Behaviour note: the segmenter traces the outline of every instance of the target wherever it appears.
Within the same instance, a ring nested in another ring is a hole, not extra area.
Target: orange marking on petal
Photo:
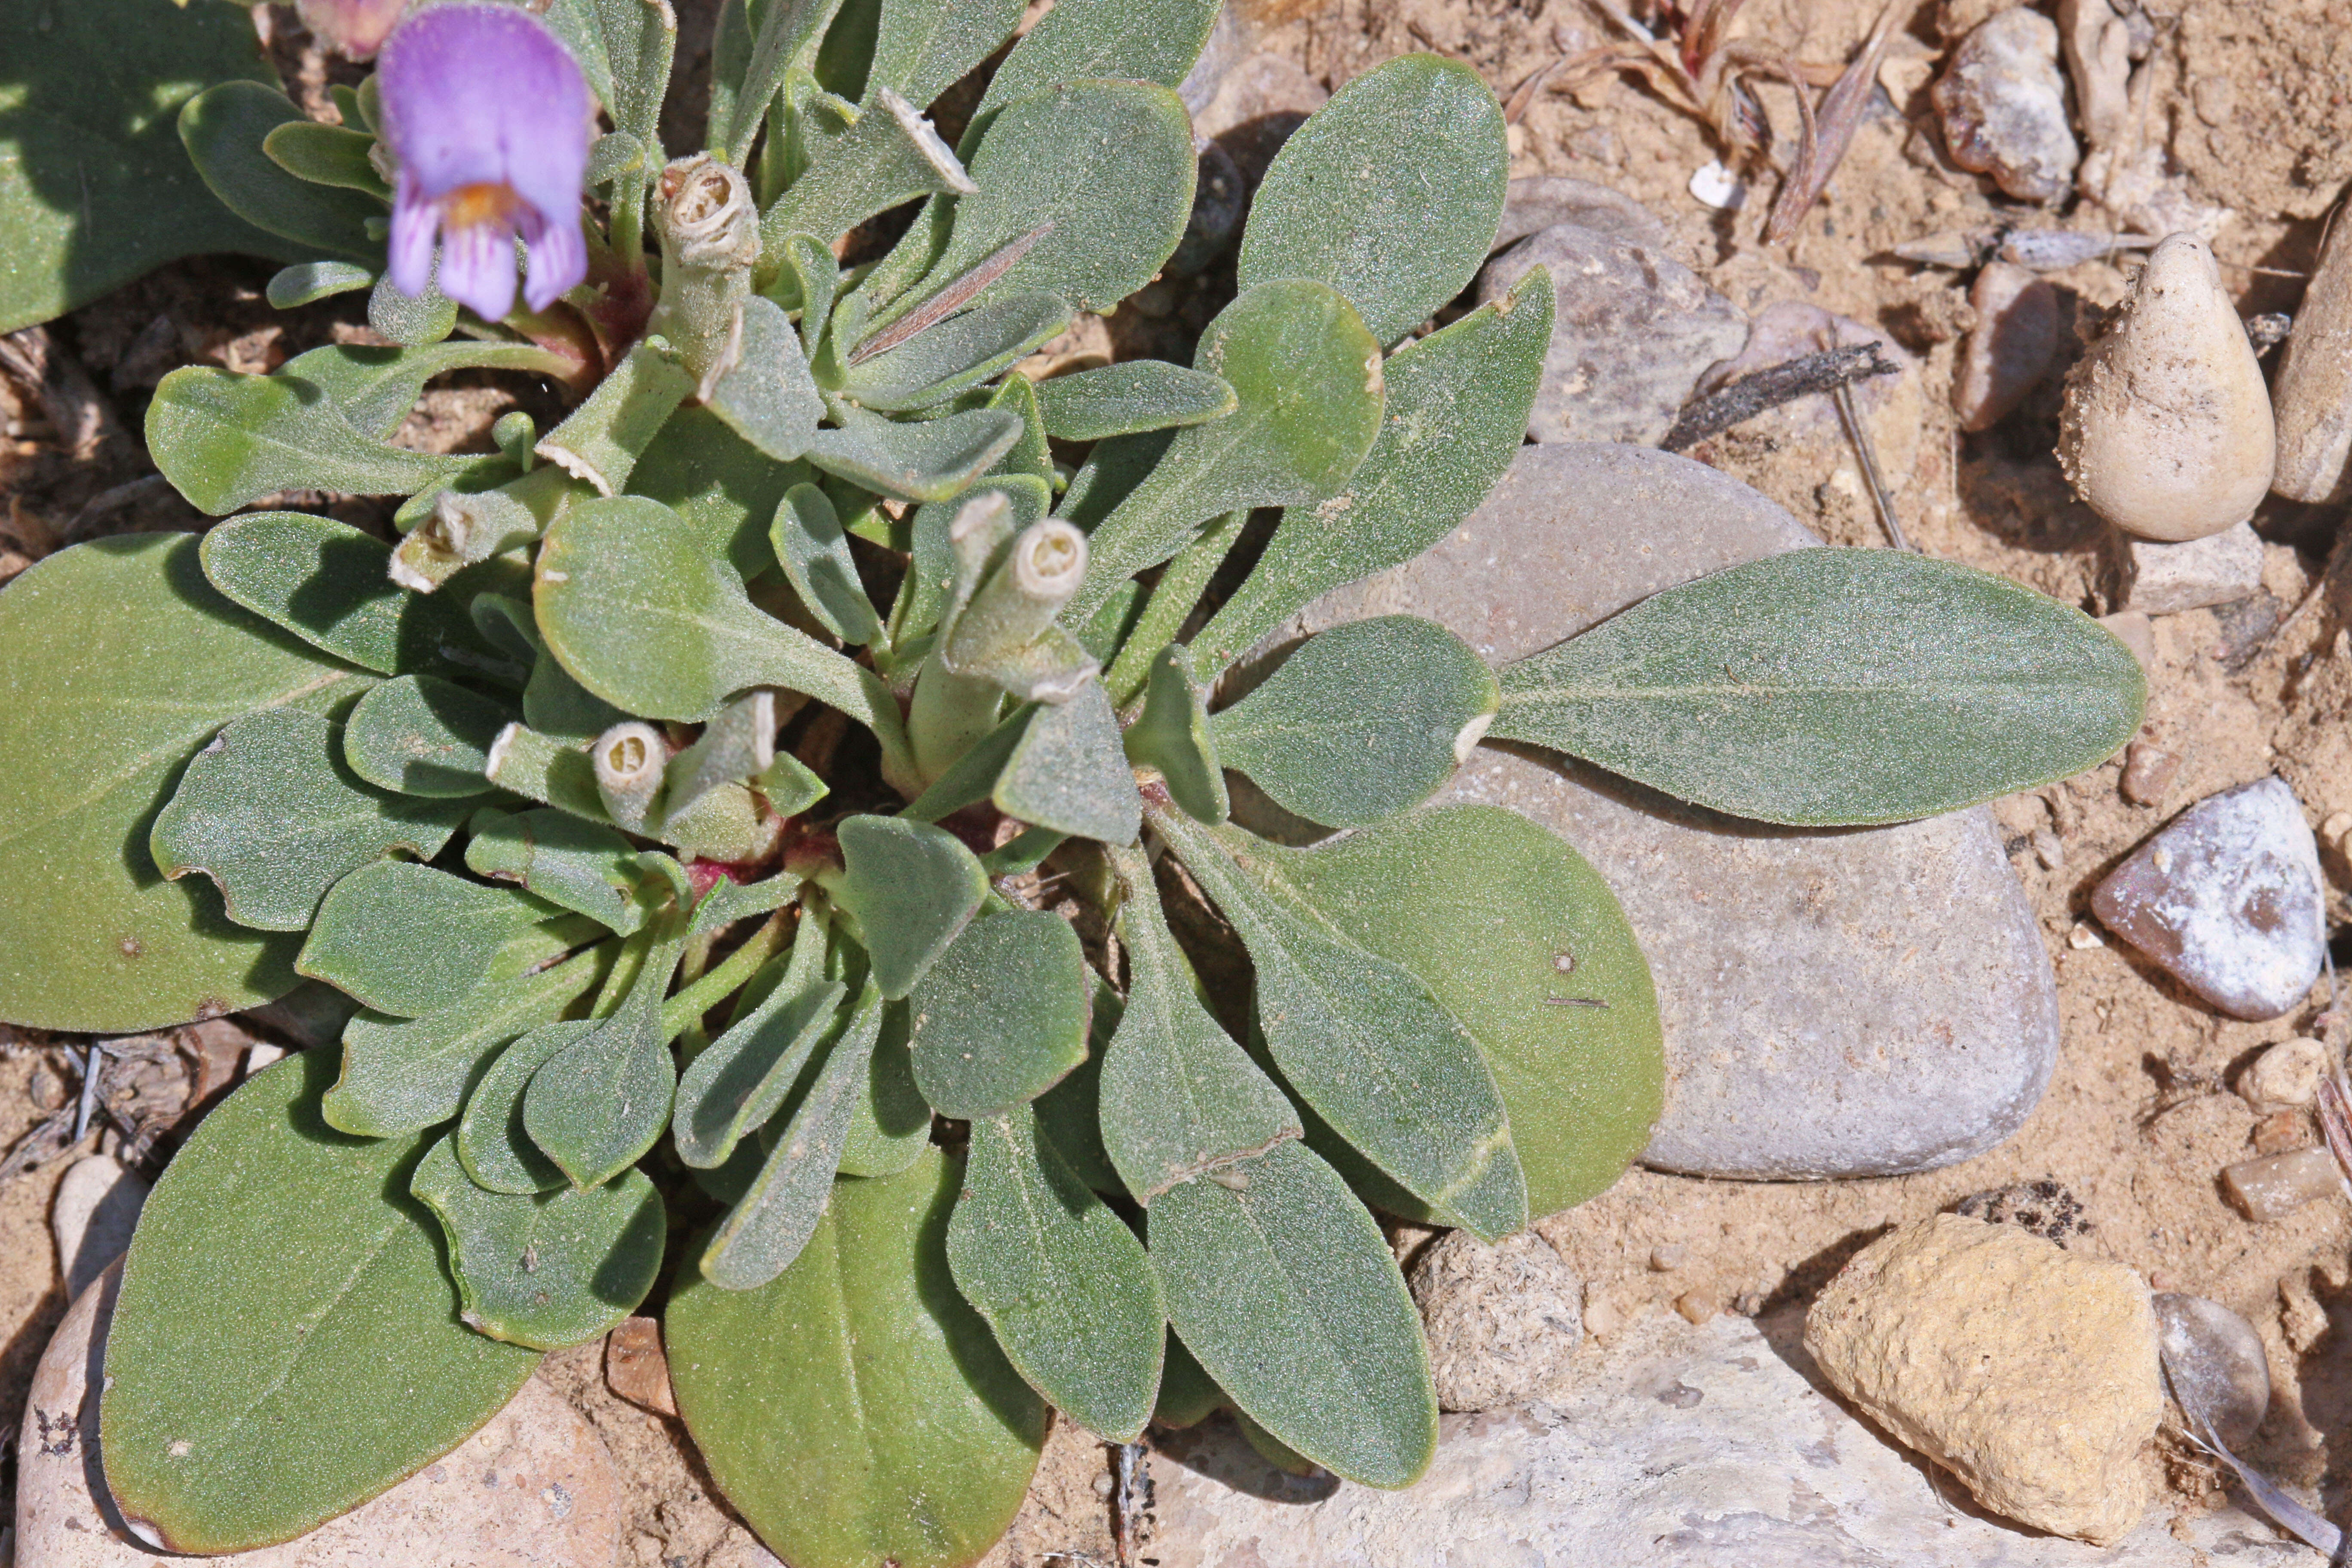
[[[523,205],[515,192],[503,183],[482,182],[461,186],[442,198],[446,222],[452,227],[466,227],[510,218]]]

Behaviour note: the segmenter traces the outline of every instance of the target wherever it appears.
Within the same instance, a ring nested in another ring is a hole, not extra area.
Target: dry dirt
[[[1587,1321],[1602,1339],[1639,1311],[1760,1311],[1808,1298],[1843,1259],[1885,1228],[2013,1181],[2054,1178],[2081,1201],[2089,1247],[2138,1268],[2158,1288],[2210,1295],[2249,1317],[2266,1338],[2276,1384],[2273,1412],[2249,1458],[2339,1502],[2352,1472],[2344,1433],[2352,1415],[2352,1226],[2334,1198],[2269,1225],[2251,1222],[2222,1199],[2219,1172],[2255,1152],[2257,1119],[2230,1087],[2261,1046],[2321,1028],[2326,985],[2299,1011],[2267,1025],[2225,1021],[2084,924],[2089,892],[2108,868],[2174,813],[2215,790],[2281,773],[2315,823],[2352,807],[2352,648],[2346,605],[2326,598],[2280,630],[2315,582],[2340,513],[2274,503],[2255,522],[2269,542],[2263,595],[2242,605],[2158,619],[2151,637],[2149,735],[2184,760],[2162,803],[2136,807],[2117,793],[2117,764],[1996,806],[2057,969],[2063,1053],[2049,1095],[2021,1133],[1990,1155],[1923,1177],[1805,1184],[1712,1183],[1634,1171],[1603,1197],[1540,1227],[1588,1281]],[[1990,432],[1958,435],[1948,401],[1958,341],[1970,321],[1963,275],[1893,259],[1896,243],[2026,216],[1942,156],[1924,90],[1944,45],[1934,0],[1897,0],[1906,9],[1880,82],[1829,193],[1788,247],[1767,250],[1756,237],[1778,176],[1751,161],[1747,207],[1720,213],[1688,194],[1693,172],[1727,154],[1710,129],[1624,71],[1538,93],[1512,134],[1513,174],[1565,174],[1616,187],[1669,221],[1689,262],[1745,310],[1803,300],[1885,332],[1913,361],[1900,384],[1874,386],[1868,419],[1910,539],[1928,552],[1999,572],[2098,614],[2106,609],[2097,521],[2068,495],[2053,459],[2056,400],[2048,388]],[[2246,313],[2294,309],[2300,272],[2352,170],[2352,35],[2341,0],[2147,0],[2154,47],[2133,133],[2150,170],[2174,172],[2172,200],[2228,214],[2212,241]],[[90,502],[150,471],[135,437],[148,389],[173,364],[203,362],[261,370],[315,342],[366,337],[351,311],[269,312],[257,298],[264,267],[221,258],[170,268],[52,326],[113,428],[77,435],[32,388],[0,374],[0,578],[66,541],[131,528],[191,528],[202,521],[158,485],[87,512]],[[1504,95],[1544,65],[1622,38],[1595,0],[1255,0],[1256,43],[1331,87],[1395,54],[1427,48],[1467,59]],[[613,1399],[583,1351],[552,1359],[549,1373],[590,1413],[640,1490],[627,1562],[677,1568],[740,1568],[760,1558],[712,1503],[675,1425]],[[1852,451],[1824,411],[1797,406],[1708,441],[1692,453],[1758,486],[1836,543],[1883,542]],[[0,1431],[13,1433],[30,1362],[62,1308],[44,1218],[61,1160],[0,1187]],[[1103,1449],[1065,1428],[995,1567],[1112,1561]],[[1858,0],[1750,0],[1738,30],[1809,62],[1843,63],[1868,32],[1878,6]],[[495,415],[534,394],[494,376],[436,390],[401,438],[422,447],[482,447]],[[2123,294],[2130,263],[2093,261],[2053,276],[2072,314],[2087,322]],[[35,1052],[0,1058],[0,1149],[32,1124]],[[1159,335],[1206,318],[1221,279],[1217,270],[1154,308]],[[323,75],[293,39],[279,49],[301,97],[318,101]],[[2352,865],[2329,843],[2330,916],[2340,922]],[[2116,219],[2086,204],[2035,221],[2110,230]],[[2172,1507],[2211,1497],[2203,1473],[2176,1466]],[[1794,121],[1786,89],[1759,92],[1784,145]],[[2263,1151],[2317,1141],[2309,1124],[2263,1127]],[[341,500],[336,514],[380,527],[389,509]],[[1960,15],[1990,13],[1982,0],[1946,0]]]

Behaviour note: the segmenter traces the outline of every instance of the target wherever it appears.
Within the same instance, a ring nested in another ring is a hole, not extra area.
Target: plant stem
[[[665,1038],[676,1037],[720,1000],[747,982],[761,964],[784,947],[786,941],[783,910],[778,910],[751,937],[720,963],[668,998],[662,1006],[661,1024]]]
[[[1247,510],[1236,510],[1221,515],[1166,565],[1139,619],[1103,679],[1115,707],[1123,709],[1143,690],[1152,660],[1173,641],[1233,547],[1247,518]]]

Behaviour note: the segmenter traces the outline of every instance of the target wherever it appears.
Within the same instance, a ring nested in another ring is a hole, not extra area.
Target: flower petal
[[[521,216],[521,231],[527,242],[529,259],[524,292],[526,304],[532,312],[543,311],[585,278],[587,269],[586,246],[576,213],[562,218],[528,211]]]
[[[504,184],[543,213],[577,208],[584,178],[595,105],[578,66],[567,50],[531,14],[517,5],[450,2],[415,10],[395,29],[380,52],[378,75],[384,139],[426,195],[437,198],[467,184]]]
[[[392,215],[387,270],[394,288],[411,298],[421,298],[431,285],[434,246],[441,217],[437,205],[424,195],[412,174],[404,167],[399,175]]]
[[[511,310],[516,291],[516,261],[512,230],[504,220],[495,220],[460,226],[448,225],[444,231],[439,284],[444,293],[488,321],[499,321]]]

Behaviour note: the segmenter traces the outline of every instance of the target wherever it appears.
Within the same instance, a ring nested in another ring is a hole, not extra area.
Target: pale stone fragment
[[[2162,1291],[2151,1299],[2159,1323],[2159,1345],[2171,1389],[2188,1412],[2209,1422],[2226,1446],[2240,1450],[2251,1440],[2267,1411],[2272,1389],[2267,1357],[2260,1334],[2244,1319],[2216,1301],[2191,1295]]]
[[[52,1206],[52,1229],[68,1298],[76,1297],[127,1248],[150,1185],[109,1154],[92,1154],[76,1162],[62,1177]]]
[[[2239,1083],[2239,1092],[2255,1110],[2266,1111],[2309,1105],[2315,1100],[2319,1083],[2328,1071],[2332,1055],[2326,1046],[2317,1039],[2299,1036],[2269,1047],[2247,1068]]]
[[[2114,584],[2109,598],[2119,605],[2151,616],[2174,614],[2242,601],[2263,590],[2263,543],[2249,522],[2242,522],[2215,534],[2179,542],[2161,542],[2136,538],[2118,530],[2111,539],[2109,553]]]
[[[2352,232],[2339,211],[2296,313],[2277,369],[2273,401],[2279,442],[2273,489],[2288,499],[2309,503],[2339,502],[2352,490],[2347,473],[2352,467]]]
[[[2261,1223],[2282,1218],[2310,1204],[2344,1191],[2344,1175],[2333,1157],[2325,1148],[2310,1148],[2251,1159],[2228,1166],[2222,1173],[2223,1184],[2231,1198],[2249,1217]]]
[[[1953,384],[1953,403],[1964,431],[1986,430],[2014,410],[2049,370],[2059,340],[2059,307],[2055,289],[2039,275],[2011,262],[1995,260],[1981,268],[1969,295],[1977,320],[1963,346]]]
[[[1427,1247],[1411,1271],[1409,1285],[1422,1313],[1441,1410],[1468,1411],[1522,1406],[1538,1400],[1557,1402],[1572,1384],[1570,1356],[1582,1340],[1581,1283],[1549,1245],[1530,1228],[1487,1246],[1467,1231],[1453,1230]]]
[[[1930,90],[1950,155],[1962,168],[1990,174],[2005,194],[2021,200],[2049,205],[2068,195],[2080,153],[2067,121],[2064,81],[2057,67],[2060,42],[2056,25],[2038,12],[2021,6],[1999,13],[1972,29],[1953,54],[1949,66]]]

